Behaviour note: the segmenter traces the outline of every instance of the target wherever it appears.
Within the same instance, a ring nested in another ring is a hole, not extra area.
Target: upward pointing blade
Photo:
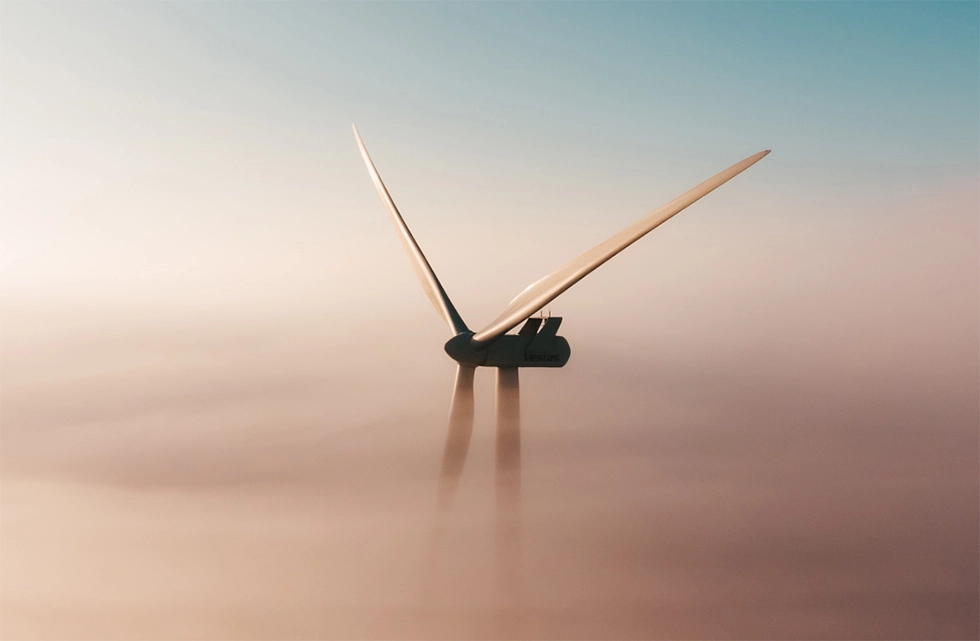
[[[355,125],[353,131],[362,156],[377,190],[392,220],[422,286],[431,301],[455,334],[464,333],[468,329],[450,300],[393,201],[365,147]]]
[[[475,342],[486,343],[505,333],[526,319],[605,262],[670,218],[765,157],[770,151],[766,150],[749,157],[702,183],[653,212],[562,267],[534,283],[520,293],[496,319],[472,337]]]

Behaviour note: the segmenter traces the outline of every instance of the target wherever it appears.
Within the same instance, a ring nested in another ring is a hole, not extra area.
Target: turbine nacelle
[[[570,347],[566,338],[556,335],[562,320],[559,316],[545,319],[529,317],[517,335],[504,334],[486,343],[473,340],[474,333],[470,331],[459,333],[448,341],[444,347],[447,354],[461,365],[469,367],[477,366],[514,368],[521,367],[544,367],[555,368],[564,366],[570,358]]]

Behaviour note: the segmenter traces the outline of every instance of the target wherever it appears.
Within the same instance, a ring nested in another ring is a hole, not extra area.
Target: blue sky
[[[8,5],[5,53],[7,140],[28,142],[59,131],[45,114],[65,100],[74,100],[96,132],[123,126],[121,118],[134,119],[133,126],[171,120],[195,128],[242,126],[273,135],[329,136],[340,124],[358,120],[366,133],[446,147],[460,137],[461,152],[499,154],[503,145],[523,140],[557,154],[624,149],[613,161],[627,165],[641,156],[774,147],[794,166],[882,168],[903,172],[976,169],[978,5],[969,2],[831,3],[434,3],[317,3]]]
[[[797,221],[805,228],[820,218],[889,219],[912,198],[956,199],[951,208],[968,217],[978,169],[978,5],[970,2],[690,3],[10,3],[4,4],[0,58],[5,221],[27,256],[14,259],[18,276],[55,272],[40,248],[55,246],[84,260],[120,252],[119,235],[158,239],[169,234],[211,239],[190,253],[214,254],[239,234],[340,238],[346,233],[385,234],[350,138],[350,122],[356,122],[407,218],[439,252],[438,225],[535,224],[560,228],[607,223],[587,233],[607,234],[740,158],[767,147],[776,151],[757,170],[729,186],[731,208],[741,216]],[[92,229],[112,230],[96,239]]]

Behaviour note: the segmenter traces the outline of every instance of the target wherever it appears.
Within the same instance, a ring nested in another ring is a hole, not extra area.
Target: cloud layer
[[[905,217],[898,231],[876,239],[859,226],[849,242],[833,241],[833,228],[771,243],[785,249],[741,262],[737,274],[710,271],[731,258],[724,234],[702,240],[718,248],[673,277],[684,281],[707,269],[712,277],[675,289],[636,277],[610,291],[597,272],[591,289],[561,304],[574,357],[564,371],[524,371],[523,532],[520,591],[501,596],[494,578],[492,376],[477,372],[477,425],[460,491],[439,553],[430,556],[437,475],[453,368],[439,350],[442,328],[422,297],[341,314],[251,290],[276,309],[164,299],[161,304],[7,300],[3,338],[2,622],[6,638],[750,638],[972,638],[978,633],[977,292],[970,224],[951,218],[935,229]],[[600,307],[619,298],[622,306],[612,317]],[[788,275],[784,265],[816,265]]]

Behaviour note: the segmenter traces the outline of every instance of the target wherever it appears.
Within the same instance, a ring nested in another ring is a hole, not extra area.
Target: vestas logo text
[[[539,353],[526,353],[524,355],[526,361],[535,362],[557,362],[560,360],[559,355],[555,354]]]

